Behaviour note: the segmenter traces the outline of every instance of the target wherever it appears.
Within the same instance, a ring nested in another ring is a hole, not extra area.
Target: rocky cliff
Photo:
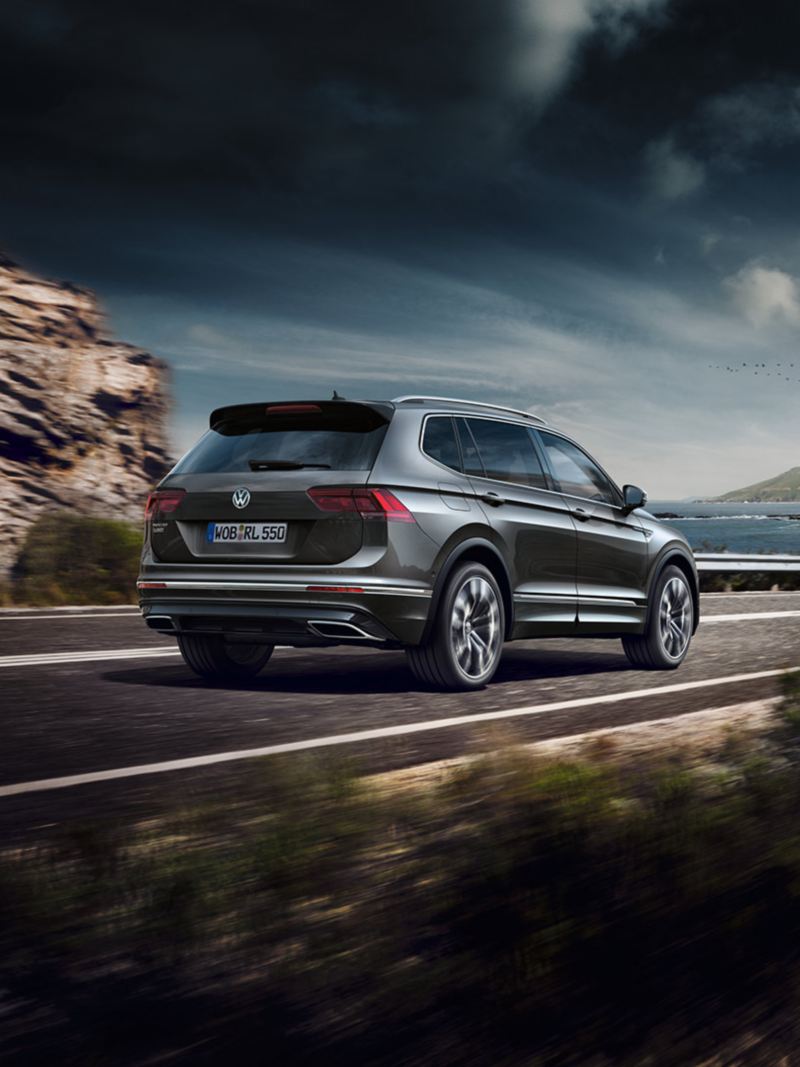
[[[42,280],[0,255],[0,576],[9,573],[29,525],[44,511],[66,508],[117,519],[140,520],[146,493],[169,466],[166,424],[168,403],[166,366],[148,353],[108,338],[93,293],[73,285]]]

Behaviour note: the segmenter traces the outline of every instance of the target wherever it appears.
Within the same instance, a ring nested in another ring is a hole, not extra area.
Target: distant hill
[[[775,477],[747,487],[727,493],[714,499],[717,502],[791,502],[800,501],[800,465]]]

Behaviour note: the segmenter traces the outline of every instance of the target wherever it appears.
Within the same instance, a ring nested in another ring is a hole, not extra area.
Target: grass
[[[186,806],[164,820],[132,825],[97,818],[28,849],[7,851],[0,864],[0,986],[17,1009],[16,1042],[0,1048],[5,1063],[17,1052],[65,1063],[135,1063],[159,1056],[189,1063],[354,1063],[683,1065],[713,1054],[733,1029],[783,1014],[791,1021],[800,1005],[800,762],[782,739],[798,729],[800,689],[788,681],[783,725],[766,754],[754,756],[747,745],[729,745],[714,775],[676,755],[643,765],[622,760],[543,762],[515,750],[460,767],[434,788],[378,793],[357,776],[356,768],[332,758],[259,762],[233,804],[225,800]]]

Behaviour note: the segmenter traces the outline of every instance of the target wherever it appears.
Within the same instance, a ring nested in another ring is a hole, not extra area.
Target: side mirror
[[[647,495],[644,490],[634,485],[627,484],[623,488],[624,506],[623,510],[627,513],[644,506],[647,502]]]

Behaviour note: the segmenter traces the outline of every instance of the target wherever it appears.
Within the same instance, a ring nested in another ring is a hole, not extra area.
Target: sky
[[[464,396],[532,410],[580,440],[619,481],[643,485],[654,500],[718,494],[800,465],[800,50],[800,6],[786,0],[425,0],[218,0],[100,3],[90,0],[30,0],[0,7],[0,247],[27,267],[95,288],[115,335],[165,357],[172,369],[174,449],[182,452],[204,429],[210,408],[229,402],[330,396],[385,398],[405,393]]]

